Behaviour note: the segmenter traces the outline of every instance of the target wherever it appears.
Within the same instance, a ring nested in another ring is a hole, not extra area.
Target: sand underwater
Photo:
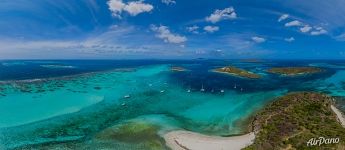
[[[171,60],[151,60],[131,61],[122,61],[2,61],[0,67],[0,149],[34,149],[38,148],[57,149],[92,149],[96,148],[113,149],[167,149],[161,136],[168,131],[182,129],[210,135],[230,136],[244,133],[247,128],[249,118],[268,103],[277,97],[293,91],[316,91],[339,97],[338,108],[345,111],[345,103],[342,99],[345,95],[345,61],[278,61],[270,60],[259,62],[247,62],[231,60],[195,60],[191,61]],[[268,73],[266,69],[277,66],[314,66],[324,68],[324,72],[311,75],[306,75],[295,77],[286,77]],[[230,65],[245,69],[261,75],[262,79],[248,79],[211,72],[212,69]],[[171,66],[181,66],[188,70],[181,72],[174,72],[170,70]],[[202,87],[206,91],[201,91]]]

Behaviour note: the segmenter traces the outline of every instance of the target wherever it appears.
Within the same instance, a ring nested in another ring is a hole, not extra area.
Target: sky
[[[196,58],[239,59],[255,58],[268,59],[345,59],[345,0],[339,0],[239,0],[106,0],[2,0],[0,4],[0,59],[144,59],[148,58],[163,59],[192,59]]]

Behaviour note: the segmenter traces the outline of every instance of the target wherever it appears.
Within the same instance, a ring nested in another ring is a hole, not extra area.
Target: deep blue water
[[[183,64],[190,69],[203,73],[216,66],[233,65],[246,69],[251,69],[254,67],[262,67],[263,69],[271,67],[280,66],[305,66],[312,63],[328,63],[328,64],[344,66],[345,65],[345,61],[339,60],[266,60],[262,63],[244,63],[240,60],[4,60],[0,61],[0,80],[17,80],[32,79],[54,77],[79,74],[83,73],[109,70],[117,68],[126,68],[159,64],[169,64],[176,65]],[[75,68],[53,68],[42,67],[42,65],[72,66]],[[203,78],[207,78],[205,75]]]
[[[94,144],[93,136],[108,127],[126,125],[127,122],[142,122],[155,124],[160,127],[160,132],[175,129],[184,129],[207,134],[222,135],[238,134],[243,132],[243,121],[275,98],[294,91],[316,91],[339,97],[339,108],[345,111],[345,106],[343,100],[345,96],[345,61],[337,60],[266,60],[258,62],[247,62],[240,60],[48,60],[13,60],[0,62],[0,147],[11,148],[19,146],[26,146],[31,144],[50,143],[72,140]],[[324,72],[308,75],[289,77],[267,73],[266,69],[283,66],[314,66],[322,68]],[[249,79],[211,72],[211,70],[222,66],[235,66],[262,75],[261,79]],[[170,72],[170,66],[180,66],[186,68],[186,72]],[[125,99],[124,95],[131,95],[131,99]],[[204,86],[205,92],[199,91]],[[136,145],[129,142],[129,147]]]
[[[291,90],[314,90],[309,87],[304,87],[300,84],[310,81],[329,77],[337,71],[345,68],[330,68],[326,66],[320,66],[327,70],[325,73],[308,76],[304,76],[286,79],[278,76],[279,75],[266,74],[265,70],[272,67],[297,66],[307,66],[314,63],[323,63],[338,66],[345,66],[345,61],[337,60],[266,60],[260,63],[246,63],[240,60],[11,60],[9,61],[0,61],[0,81],[13,80],[19,80],[36,79],[56,77],[74,75],[91,72],[104,71],[120,68],[135,68],[140,66],[144,66],[166,64],[171,65],[182,66],[192,71],[178,74],[172,74],[171,77],[184,86],[194,88],[199,88],[201,83],[209,90],[214,90],[228,88],[236,85],[238,87],[243,89],[243,91],[267,91],[279,88],[287,88]],[[237,67],[265,74],[264,78],[259,80],[253,80],[230,77],[227,75],[210,73],[210,70],[219,67],[226,66],[228,65],[237,66]],[[295,85],[299,83],[299,87]]]

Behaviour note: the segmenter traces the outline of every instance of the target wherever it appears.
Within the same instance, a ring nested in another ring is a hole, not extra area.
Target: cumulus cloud
[[[298,26],[302,26],[303,24],[303,23],[297,20],[295,20],[290,22],[289,22],[284,25],[287,27]]]
[[[209,33],[213,33],[219,30],[219,27],[217,26],[206,26],[205,25],[204,30]]]
[[[297,20],[296,20],[289,22],[285,23],[285,26],[288,27],[294,27],[292,26],[300,27],[299,30],[299,31],[303,33],[307,33],[310,32],[310,35],[320,35],[328,33],[329,32],[322,27],[318,26],[316,26],[312,27],[308,24],[301,22]]]
[[[174,0],[162,0],[161,2],[167,5],[176,4],[176,1]]]
[[[295,38],[293,37],[289,37],[291,38],[285,38],[284,40],[287,42],[291,42],[295,41]]]
[[[266,41],[266,39],[261,37],[254,36],[253,38],[252,36],[252,40],[257,43],[262,43]]]
[[[312,35],[320,35],[325,34],[328,32],[326,30],[321,27],[316,27],[315,30],[310,33]]]
[[[153,6],[149,4],[143,3],[143,1],[136,1],[125,3],[121,0],[109,0],[107,3],[110,11],[111,11],[113,16],[119,18],[121,18],[121,15],[124,11],[128,13],[132,16],[135,16],[141,13],[148,12],[152,11],[153,10]]]
[[[93,34],[86,37],[74,40],[70,39],[62,40],[45,40],[9,39],[4,39],[0,37],[0,58],[33,58],[37,59],[48,58],[55,59],[68,58],[72,59],[79,58],[119,58],[136,57],[140,58],[147,57],[151,58],[154,57],[158,58],[176,56],[181,55],[181,48],[184,44],[175,45],[169,47],[169,51],[162,51],[162,49],[167,48],[166,44],[159,42],[151,42],[154,38],[145,31],[129,25],[123,26],[115,25],[110,27],[106,32]],[[61,53],[53,53],[58,51]]]
[[[187,31],[195,34],[196,34],[200,33],[198,32],[199,26],[193,25],[194,26],[186,27],[186,29]]]
[[[216,23],[222,20],[236,19],[237,17],[237,15],[233,7],[228,7],[230,8],[226,8],[222,10],[218,10],[218,9],[213,12],[210,16],[206,17],[206,21],[214,23]]]
[[[278,22],[280,22],[288,18],[290,16],[287,14],[283,14],[283,15],[279,17]]]
[[[187,38],[185,36],[181,36],[177,34],[171,33],[171,32],[167,26],[160,25],[160,26],[151,25],[151,30],[157,33],[156,36],[157,37],[164,40],[164,42],[168,43],[172,43],[177,44],[183,43],[187,41]]]
[[[300,28],[300,31],[304,33],[308,32],[313,28],[308,25],[303,26],[305,27]]]

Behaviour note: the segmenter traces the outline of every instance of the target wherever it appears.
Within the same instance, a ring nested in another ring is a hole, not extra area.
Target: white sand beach
[[[335,113],[336,114],[339,121],[344,128],[345,128],[345,117],[340,110],[335,107],[336,106],[331,105],[331,108]]]
[[[244,135],[228,137],[210,136],[205,135],[193,132],[181,130],[177,130],[179,131],[173,131],[169,132],[164,135],[164,138],[168,147],[169,147],[173,150],[239,150],[248,146],[252,144],[255,138],[255,134],[252,132]],[[345,128],[345,117],[340,110],[335,107],[336,106],[331,105],[331,109],[335,112],[339,121],[344,128]]]
[[[181,131],[173,131],[168,133],[164,135],[164,138],[168,147],[169,147],[173,150],[239,150],[248,146],[252,144],[255,138],[255,134],[253,132],[248,134],[237,136],[228,137],[210,136],[205,135],[193,132],[180,130]]]

